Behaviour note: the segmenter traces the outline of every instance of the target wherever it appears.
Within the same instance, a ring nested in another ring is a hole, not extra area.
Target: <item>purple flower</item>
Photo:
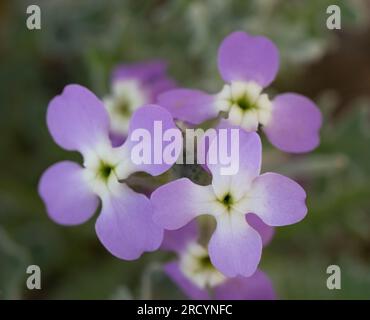
[[[221,163],[211,164],[207,156],[207,166],[212,176],[212,184],[207,186],[198,185],[185,178],[179,179],[162,186],[153,192],[151,199],[154,206],[154,220],[161,226],[168,230],[175,230],[184,226],[196,217],[205,214],[211,215],[216,219],[217,225],[208,245],[208,250],[212,264],[227,277],[244,276],[250,276],[255,272],[261,257],[262,247],[261,235],[245,220],[246,214],[253,213],[269,226],[281,226],[295,223],[303,219],[307,212],[305,201],[306,195],[303,189],[295,182],[284,176],[274,173],[265,173],[260,176],[261,160],[261,142],[258,134],[239,130],[239,152],[242,156],[239,162],[239,172],[234,175],[222,175]],[[209,150],[215,147],[216,139],[211,141]]]
[[[307,152],[315,148],[319,143],[319,131],[322,122],[321,113],[315,104],[308,98],[296,93],[287,93],[278,95],[271,101],[266,93],[261,91],[273,81],[278,71],[279,61],[278,49],[270,40],[262,36],[252,36],[243,32],[234,32],[224,39],[218,51],[218,68],[221,75],[226,84],[219,94],[211,95],[198,90],[186,89],[173,89],[158,96],[158,103],[170,111],[175,118],[194,124],[198,124],[211,118],[215,118],[221,112],[226,112],[229,123],[239,126],[247,131],[257,131],[260,125],[272,144],[283,151],[296,153]]]
[[[276,297],[271,281],[262,271],[258,270],[249,278],[239,276],[232,278],[226,278],[211,264],[207,250],[198,243],[198,230],[196,222],[194,220],[182,228],[174,231],[165,231],[162,249],[175,252],[178,256],[178,260],[167,263],[164,267],[166,273],[184,292],[190,299],[218,299],[227,300],[231,299],[244,300],[262,300],[275,299]],[[263,229],[272,229],[265,225],[263,227],[263,222],[259,221],[257,226],[262,227],[261,233],[264,234]]]
[[[147,104],[154,103],[158,94],[175,87],[174,81],[167,76],[167,66],[165,62],[161,61],[148,61],[131,64],[122,64],[117,66],[112,72],[111,85],[111,94],[107,96],[103,100],[109,114],[111,123],[111,137],[113,145],[117,146],[123,143],[128,131],[129,120],[133,112],[143,105]]]
[[[90,90],[78,85],[68,85],[61,94],[50,101],[47,113],[47,124],[52,137],[59,146],[67,150],[80,152],[83,157],[83,166],[70,161],[64,161],[54,164],[45,171],[40,180],[39,187],[39,193],[46,206],[48,214],[52,220],[63,225],[77,225],[85,222],[94,214],[99,205],[99,197],[101,202],[101,211],[96,223],[96,234],[105,247],[114,255],[120,258],[129,260],[138,258],[144,251],[152,251],[158,248],[162,240],[163,230],[152,221],[153,208],[151,202],[147,197],[132,190],[124,183],[120,182],[134,172],[143,171],[153,175],[158,175],[170,168],[171,164],[164,164],[152,165],[148,164],[136,165],[131,160],[131,150],[135,144],[129,139],[119,148],[112,148],[109,138],[110,122],[102,102]],[[147,105],[135,112],[131,119],[128,136],[138,128],[143,128],[153,133],[154,121],[161,121],[163,129],[176,128],[171,116],[165,109],[155,105]]]

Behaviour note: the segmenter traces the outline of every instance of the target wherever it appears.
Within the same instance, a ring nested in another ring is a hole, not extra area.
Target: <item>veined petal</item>
[[[151,198],[154,208],[154,219],[157,224],[162,227],[169,230],[175,230],[184,226],[197,216],[204,214],[214,214],[219,210],[219,206],[216,200],[213,192],[211,186],[201,186],[194,183],[185,177],[166,184],[158,188],[152,193]]]
[[[43,174],[39,182],[38,191],[46,206],[49,217],[57,223],[65,225],[78,225],[88,220],[95,212],[99,203],[99,199],[88,187],[83,177],[83,168],[76,163],[69,161],[64,161],[55,164],[48,168]]]
[[[88,149],[92,148],[99,143],[109,143],[109,118],[103,104],[93,93],[83,86],[73,84],[65,87],[61,95],[56,96],[49,104],[47,112],[47,124],[50,132],[56,143],[66,150],[70,150],[79,151],[83,153]]]
[[[147,105],[138,109],[133,115],[130,122],[128,137],[123,145],[119,147],[118,151],[122,160],[117,169],[117,174],[120,179],[125,179],[130,174],[134,172],[143,171],[155,176],[161,174],[169,169],[176,161],[179,156],[182,152],[182,137],[181,132],[176,126],[170,113],[165,109],[157,105]],[[142,152],[147,153],[146,157]]]
[[[272,144],[283,151],[295,153],[307,152],[312,150],[318,146],[320,139],[319,132],[322,122],[322,118],[321,113],[317,106],[308,98],[298,94],[292,93],[286,93],[276,96],[272,103],[272,116],[270,120],[264,128],[265,133]]]
[[[263,220],[263,222],[271,226],[280,226],[293,224],[303,219],[308,211],[305,203],[306,193],[300,185],[294,181],[284,176],[273,173],[264,173],[253,181],[252,186],[248,194],[246,201],[248,207],[247,212],[251,212],[255,214]]]
[[[103,245],[116,257],[127,260],[133,260],[139,258],[144,251],[153,251],[159,248],[163,238],[163,229],[157,226],[153,221],[153,208],[148,198],[142,194],[136,193],[124,184],[120,184],[120,191],[114,194],[108,194],[102,201],[102,210],[96,222],[96,232]]]
[[[188,244],[197,240],[199,231],[198,226],[196,220],[193,220],[182,228],[175,230],[165,230],[164,235],[163,241],[161,247],[162,250],[166,250],[175,252],[180,253],[185,249]]]
[[[242,277],[240,276],[228,279],[227,281],[218,286],[214,290],[214,298],[221,300],[276,300],[276,295],[272,283],[268,276],[264,272],[257,270],[252,276],[248,277]]]
[[[262,248],[262,241],[260,235],[253,228],[249,226],[245,220],[245,216],[240,214],[224,214],[217,217],[217,227],[211,238],[208,248],[212,264],[227,277],[234,277],[239,275],[247,277],[251,275],[255,272],[261,258]]]
[[[203,122],[206,120],[214,118],[217,116],[218,112],[215,105],[215,97],[199,90],[187,89],[174,89],[163,93],[158,96],[158,104],[164,107],[171,113],[174,118],[193,124],[198,124]]]
[[[199,288],[188,279],[183,273],[180,269],[178,262],[171,262],[164,265],[164,269],[166,274],[176,283],[189,298],[196,300],[206,300],[210,299],[208,292],[204,289]]]
[[[264,87],[268,86],[275,78],[279,67],[279,55],[278,50],[274,44],[268,38],[261,36],[252,36],[244,32],[239,31],[232,33],[223,40],[218,52],[218,65],[219,71],[222,77],[226,82],[239,81],[253,81]]]

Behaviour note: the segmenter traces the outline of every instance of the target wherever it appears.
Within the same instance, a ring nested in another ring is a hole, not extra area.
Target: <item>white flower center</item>
[[[228,120],[233,124],[241,127],[248,131],[257,131],[259,124],[265,125],[271,120],[271,103],[267,94],[262,93],[262,88],[254,82],[232,82],[231,85],[226,84],[216,98],[215,106],[219,111],[228,112]]]
[[[250,203],[249,191],[250,189],[248,183],[241,186],[232,184],[228,185],[224,184],[217,188],[213,187],[214,198],[211,203],[210,210],[215,217],[226,215],[234,219],[238,219],[241,217],[243,221],[243,219],[248,210]]]
[[[119,134],[124,135],[128,132],[129,122],[131,116],[134,111],[145,104],[148,100],[147,94],[146,94],[138,81],[134,80],[120,80],[114,82],[112,88],[112,94],[104,98],[103,101],[109,114],[111,125],[112,131]]]
[[[120,159],[114,149],[107,142],[105,143],[98,144],[94,151],[90,150],[84,153],[84,173],[83,171],[84,178],[93,192],[103,198],[106,194],[118,192],[120,183],[117,173],[117,169],[120,163]]]
[[[197,243],[192,243],[187,246],[185,251],[180,258],[180,268],[187,278],[197,286],[203,289],[208,288],[212,288],[220,284],[226,280],[225,276],[222,275],[211,263],[207,250],[203,247]]]

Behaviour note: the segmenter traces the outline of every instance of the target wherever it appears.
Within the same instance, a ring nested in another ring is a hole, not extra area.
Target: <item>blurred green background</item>
[[[63,159],[80,159],[78,155],[63,151],[53,142],[46,128],[45,117],[48,101],[68,83],[80,83],[92,89],[100,97],[109,91],[109,74],[114,64],[156,58],[168,60],[170,73],[180,85],[218,92],[222,84],[216,65],[217,48],[223,37],[236,29],[269,36],[281,50],[281,71],[270,92],[296,91],[307,95],[317,102],[325,116],[321,146],[309,155],[291,156],[275,150],[265,140],[263,169],[283,173],[299,181],[308,193],[309,214],[302,223],[277,230],[275,239],[264,251],[260,267],[270,275],[280,299],[370,299],[370,74],[370,1],[285,0],[195,1],[177,1],[161,0],[147,1],[47,0],[41,1],[1,0],[0,8],[0,299],[76,299],[184,298],[183,293],[161,272],[160,265],[172,255],[159,252],[144,255],[142,259],[132,262],[120,261],[109,254],[96,239],[93,219],[85,225],[67,228],[55,224],[48,218],[37,192],[37,182],[43,170],[53,163]],[[40,265],[42,272],[42,290],[26,290],[26,267],[31,264]],[[26,28],[26,9],[29,4],[37,4],[41,7],[42,30],[31,31]],[[326,286],[326,268],[332,264],[340,265],[342,273],[342,290],[328,290]],[[341,7],[342,29],[333,31],[326,28],[326,9],[330,3]]]

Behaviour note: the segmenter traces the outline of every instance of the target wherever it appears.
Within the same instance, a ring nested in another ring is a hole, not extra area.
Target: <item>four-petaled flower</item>
[[[207,214],[214,216],[218,224],[209,242],[208,249],[212,264],[227,277],[244,276],[250,276],[255,272],[261,257],[262,243],[260,235],[245,219],[246,214],[254,213],[266,224],[272,226],[281,226],[296,223],[305,217],[307,210],[305,203],[306,193],[294,180],[275,173],[265,173],[260,176],[261,160],[261,142],[257,133],[239,130],[239,151],[240,155],[239,172],[235,175],[221,175],[221,164],[210,160],[208,151],[207,166],[212,176],[212,184],[207,186],[198,185],[186,178],[182,178],[161,186],[152,193],[151,197],[154,207],[154,220],[162,227],[168,230],[175,230],[184,226],[197,216]],[[213,139],[210,144],[209,151],[217,144],[217,139]],[[226,129],[231,130],[233,126]]]
[[[163,243],[161,249],[175,252],[179,258],[164,265],[164,270],[169,277],[177,284],[188,297],[192,299],[243,300],[266,300],[275,299],[276,297],[271,281],[263,271],[258,270],[250,277],[245,277],[239,276],[232,278],[227,278],[223,275],[212,265],[207,251],[198,241],[199,234],[198,227],[195,221],[191,221],[190,223],[180,229],[173,231],[165,231]],[[273,229],[265,225],[255,215],[250,215],[248,218],[250,224],[259,231],[263,240],[264,244],[268,243],[272,236]]]
[[[104,104],[109,114],[111,125],[111,139],[114,146],[118,146],[123,143],[128,131],[129,123],[132,113],[145,104],[150,104],[155,102],[158,95],[163,92],[175,87],[174,81],[167,76],[167,66],[164,61],[156,60],[149,61],[130,64],[120,64],[112,71],[111,82],[111,94],[103,98]]]
[[[170,113],[163,108],[155,105],[144,106],[135,112],[132,116],[128,133],[129,137],[121,147],[113,148],[109,139],[110,124],[108,115],[101,101],[89,90],[79,85],[67,85],[62,94],[54,98],[49,104],[47,114],[47,125],[52,136],[58,145],[67,150],[78,151],[82,154],[84,160],[82,168],[79,164],[69,161],[64,161],[54,164],[45,171],[40,180],[39,187],[39,193],[45,204],[50,218],[56,222],[65,225],[77,225],[86,221],[96,212],[101,199],[101,211],[96,223],[96,234],[105,247],[114,255],[120,258],[130,260],[138,258],[143,252],[156,250],[160,246],[164,231],[154,223],[152,219],[153,208],[149,199],[145,196],[134,191],[121,181],[125,179],[132,173],[138,171],[143,171],[153,175],[158,175],[169,169],[172,164],[146,164],[136,165],[131,159],[131,151],[135,144],[130,138],[131,133],[138,128],[147,130],[153,135],[154,121],[161,121],[163,130],[176,128]]]
[[[173,89],[158,96],[158,103],[169,110],[175,118],[193,124],[198,124],[206,120],[217,117],[220,112],[225,113],[230,124],[239,126],[247,131],[257,131],[260,126],[272,144],[283,151],[296,153],[307,152],[315,148],[319,143],[319,132],[322,120],[320,111],[314,103],[306,97],[295,93],[287,93],[278,95],[271,101],[266,93],[262,93],[263,88],[267,87],[275,78],[278,70],[279,62],[279,55],[276,46],[268,39],[262,36],[252,36],[243,32],[234,32],[224,39],[219,49],[218,56],[218,68],[223,80],[227,83],[223,88],[220,93],[212,95],[198,90],[186,89]]]

